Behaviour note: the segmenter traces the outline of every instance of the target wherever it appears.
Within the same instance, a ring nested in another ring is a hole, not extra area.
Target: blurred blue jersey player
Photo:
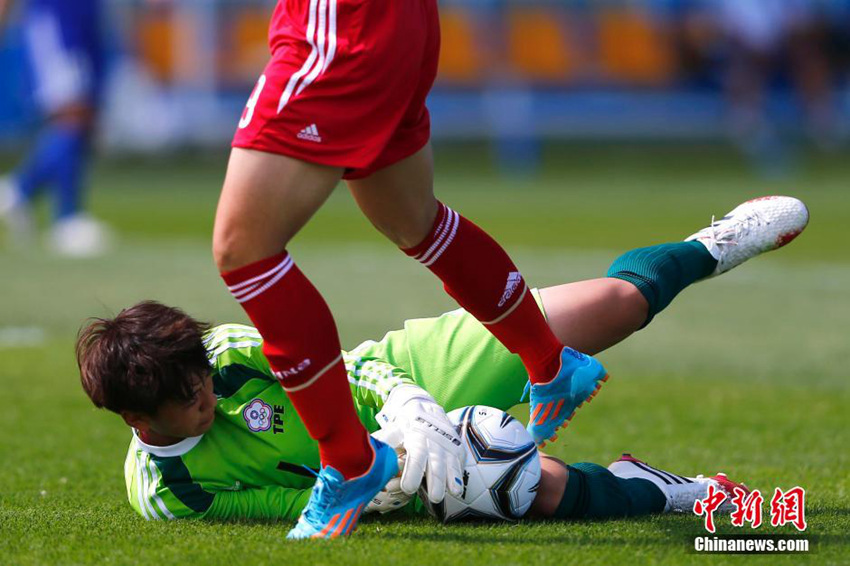
[[[47,245],[60,254],[74,256],[89,256],[103,252],[108,245],[109,235],[105,227],[83,213],[83,186],[90,159],[91,139],[100,98],[104,72],[104,51],[101,33],[101,0],[21,0],[21,26],[34,99],[46,122],[28,158],[0,184],[0,215],[7,221],[12,241],[22,244],[32,240],[34,227],[31,211],[33,201],[42,189],[50,189],[55,196],[55,211],[53,223],[47,238]]]

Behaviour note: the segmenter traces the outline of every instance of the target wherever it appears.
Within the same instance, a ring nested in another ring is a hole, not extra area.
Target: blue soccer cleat
[[[348,535],[354,531],[362,511],[375,495],[382,490],[389,480],[398,474],[398,457],[394,449],[380,441],[370,438],[375,454],[371,468],[362,476],[346,481],[337,470],[329,466],[324,467],[318,475],[309,500],[296,525],[287,535],[287,539],[332,538]]]
[[[578,408],[595,397],[604,382],[608,380],[608,376],[602,364],[592,357],[576,351],[565,346],[561,354],[561,366],[555,378],[546,384],[527,384],[525,392],[530,393],[530,417],[527,429],[536,443],[542,447],[546,441],[557,439],[556,432],[558,428],[567,426]]]

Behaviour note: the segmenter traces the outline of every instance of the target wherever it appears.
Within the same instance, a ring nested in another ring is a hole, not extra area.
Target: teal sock
[[[639,516],[662,512],[666,504],[666,497],[658,487],[649,480],[638,478],[619,478],[602,466],[590,463],[581,463],[568,466],[569,473],[567,485],[562,499],[553,517],[560,519],[600,519]]]
[[[678,294],[688,286],[710,275],[717,266],[717,262],[704,245],[696,241],[663,244],[631,250],[618,258],[610,267],[607,276],[627,281],[636,286],[649,303],[648,316],[644,326],[648,325],[655,316],[666,308]]]

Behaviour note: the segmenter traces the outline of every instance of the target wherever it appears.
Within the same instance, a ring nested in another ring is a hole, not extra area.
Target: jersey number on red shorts
[[[253,92],[247,102],[245,109],[238,125],[240,129],[246,128],[250,123],[253,117],[256,105],[264,87],[266,82],[266,75],[261,75]]]

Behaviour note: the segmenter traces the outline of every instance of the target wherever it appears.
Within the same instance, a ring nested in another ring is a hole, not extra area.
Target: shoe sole
[[[558,439],[557,431],[567,428],[570,423],[575,416],[578,410],[582,408],[585,404],[589,404],[598,394],[602,388],[603,384],[609,380],[610,374],[606,373],[603,378],[600,379],[595,387],[593,392],[582,402],[576,408],[564,422],[555,429],[557,432],[537,446],[540,448],[544,448],[548,442],[553,442]]]

